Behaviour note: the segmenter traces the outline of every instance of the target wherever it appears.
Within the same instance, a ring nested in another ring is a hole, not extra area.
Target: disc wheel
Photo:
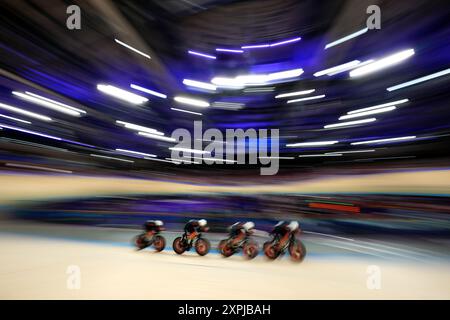
[[[186,250],[186,248],[183,243],[182,237],[178,237],[174,239],[173,244],[173,250],[178,254],[183,254]]]
[[[203,256],[207,254],[209,252],[210,248],[210,244],[208,240],[206,239],[200,238],[196,241],[195,245],[195,249],[197,253],[201,256]]]
[[[276,259],[279,255],[279,252],[276,250],[274,245],[270,242],[266,242],[264,245],[264,252],[265,256],[271,260],[272,260]]]
[[[225,244],[222,249],[221,252],[224,257],[229,257],[233,255],[234,254],[234,250],[233,249],[230,245],[226,244]]]
[[[153,241],[153,246],[156,251],[158,252],[163,251],[166,245],[166,241],[164,237],[160,235],[155,235]]]
[[[292,260],[296,262],[301,262],[303,261],[305,256],[306,256],[306,248],[302,242],[301,241],[297,241],[299,242],[291,243],[289,247],[289,252],[291,259]]]
[[[245,244],[243,248],[243,252],[244,256],[248,259],[254,259],[258,254],[258,247],[257,243],[253,242],[249,242]]]

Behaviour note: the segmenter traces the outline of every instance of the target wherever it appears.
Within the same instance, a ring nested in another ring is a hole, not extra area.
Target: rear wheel
[[[148,247],[149,244],[147,239],[146,238],[145,234],[140,234],[134,238],[134,245],[136,246],[137,250],[141,250],[147,247]]]
[[[306,249],[304,245],[301,241],[298,241],[291,243],[289,247],[289,252],[292,260],[296,262],[301,262],[303,261],[306,254]]]
[[[255,258],[258,254],[258,244],[254,242],[248,242],[244,245],[243,250],[244,256],[249,259],[251,259]]]
[[[196,241],[195,245],[195,249],[197,253],[201,256],[203,256],[207,254],[209,252],[210,248],[210,244],[208,240],[206,239],[200,238]]]
[[[186,250],[186,248],[183,242],[182,237],[177,237],[173,242],[173,250],[178,254],[183,254]]]
[[[155,237],[154,235],[153,246],[157,252],[164,250],[166,243],[166,241],[164,237],[160,235],[156,235]]]

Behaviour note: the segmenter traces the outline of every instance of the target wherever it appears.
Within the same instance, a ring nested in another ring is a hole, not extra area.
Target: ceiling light
[[[180,96],[176,96],[175,98],[174,96],[174,100],[180,103],[198,107],[209,107],[210,105],[208,102],[196,99],[189,98]]]
[[[349,73],[350,77],[356,77],[366,75],[383,69],[396,64],[410,57],[415,53],[414,49],[408,49],[388,56],[384,58],[375,61],[369,64],[357,68],[353,70]]]
[[[298,102],[311,100],[320,99],[325,97],[325,95],[317,95],[319,96],[315,96],[302,98],[290,100],[287,101],[287,103],[293,103]]]
[[[355,125],[361,124],[368,123],[376,121],[376,118],[367,118],[369,119],[355,120],[356,121],[342,122],[333,124],[325,125],[324,127],[325,129],[341,127]]]
[[[96,86],[98,90],[103,92],[114,97],[125,101],[134,104],[141,104],[148,101],[148,99],[125,90],[110,85],[106,85],[100,84]]]

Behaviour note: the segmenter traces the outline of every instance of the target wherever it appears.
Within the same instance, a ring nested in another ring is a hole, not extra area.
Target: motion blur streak
[[[112,1],[4,0],[0,2],[0,248],[0,299],[353,299],[450,299],[450,95],[450,9],[448,1],[340,0],[321,2],[310,0],[254,0]],[[172,245],[190,220],[206,219],[209,230],[201,233],[200,250],[210,244],[210,251],[175,253]],[[254,224],[254,234],[234,248],[224,246],[232,228]],[[294,230],[298,222],[300,230],[281,247],[270,232]],[[143,225],[163,221],[162,240],[144,232]],[[71,270],[81,271],[81,290],[70,288]],[[68,13],[68,7],[79,6],[80,16]],[[135,249],[151,240],[153,244],[139,251]]]

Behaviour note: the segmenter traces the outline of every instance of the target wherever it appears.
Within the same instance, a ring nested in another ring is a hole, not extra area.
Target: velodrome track
[[[305,234],[303,238],[308,250],[308,255],[302,264],[291,263],[287,258],[270,262],[261,255],[254,260],[246,261],[241,255],[224,259],[214,250],[203,258],[192,252],[178,257],[171,249],[171,242],[177,233],[167,232],[168,249],[160,253],[155,253],[151,250],[135,251],[129,241],[139,230],[132,230],[26,223],[20,222],[2,221],[0,229],[0,299],[7,299],[450,299],[450,260],[444,246],[439,248],[420,246],[415,243],[390,240],[357,239],[318,234]],[[368,268],[371,264],[378,266],[381,273],[380,289],[367,288]],[[67,273],[69,266],[76,265],[80,271],[80,289],[69,289],[67,284],[71,275]],[[214,247],[223,234],[207,234]]]

